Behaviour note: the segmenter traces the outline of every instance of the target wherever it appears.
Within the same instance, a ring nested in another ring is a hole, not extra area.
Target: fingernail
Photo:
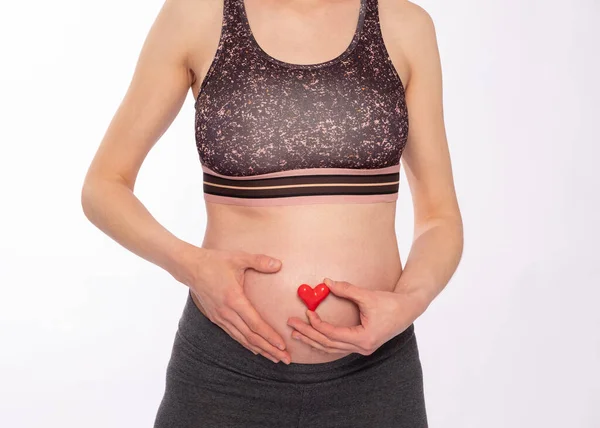
[[[284,357],[283,361],[285,362],[285,364],[289,365],[291,361],[290,360],[290,359],[286,357],[285,359]]]
[[[278,344],[275,346],[281,350],[285,350],[285,346],[282,344]]]
[[[271,259],[269,262],[269,267],[274,268],[272,267],[276,267],[279,263],[279,261],[274,259]]]

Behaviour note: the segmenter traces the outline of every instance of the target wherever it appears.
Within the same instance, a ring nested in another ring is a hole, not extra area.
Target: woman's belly
[[[298,287],[304,283],[314,287],[326,277],[340,281],[346,281],[362,288],[391,291],[395,287],[402,270],[395,232],[395,203],[355,204],[321,204],[266,207],[245,207],[207,203],[208,223],[202,247],[224,250],[237,250],[258,254],[263,254],[280,259],[282,263],[281,269],[274,273],[265,273],[250,269],[246,270],[244,284],[245,294],[265,321],[270,324],[283,338],[293,363],[317,363],[335,360],[349,354],[327,354],[291,337],[293,329],[286,324],[289,317],[297,317],[307,322],[306,306],[297,294]],[[316,311],[324,321],[342,327],[360,324],[358,305],[350,300],[338,297],[331,293],[320,303]]]

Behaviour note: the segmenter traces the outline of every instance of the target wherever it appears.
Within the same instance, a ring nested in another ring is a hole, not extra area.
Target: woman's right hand
[[[283,339],[259,314],[246,296],[243,290],[245,270],[249,268],[265,273],[275,273],[281,268],[281,261],[263,254],[254,254],[241,251],[229,251],[213,249],[197,248],[197,253],[191,257],[195,273],[192,280],[186,283],[201,305],[205,316],[224,330],[235,340],[255,354],[259,353],[277,364],[280,360],[289,365],[291,359],[289,353],[285,349],[285,343]]]

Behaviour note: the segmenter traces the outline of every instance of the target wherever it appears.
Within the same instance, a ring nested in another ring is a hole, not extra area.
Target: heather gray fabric
[[[179,325],[166,375],[166,389],[157,413],[154,428],[381,428],[428,428],[424,398],[422,370],[413,325],[404,332],[384,344],[369,356],[354,353],[332,362],[313,364],[292,363],[288,366],[281,362],[276,364],[262,356],[251,353],[205,316],[197,307],[189,294]]]

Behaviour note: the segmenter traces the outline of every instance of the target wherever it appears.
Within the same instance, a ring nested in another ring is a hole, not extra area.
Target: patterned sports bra
[[[263,51],[252,34],[243,0],[224,0],[222,27],[217,50],[201,86],[195,105],[195,130],[196,144],[203,172],[204,201],[227,204],[257,206],[326,203],[366,203],[394,201],[398,199],[400,159],[407,140],[408,116],[403,84],[392,63],[384,44],[379,24],[378,0],[360,0],[359,15],[353,38],[343,53],[327,61],[314,64],[293,64],[276,59]]]

